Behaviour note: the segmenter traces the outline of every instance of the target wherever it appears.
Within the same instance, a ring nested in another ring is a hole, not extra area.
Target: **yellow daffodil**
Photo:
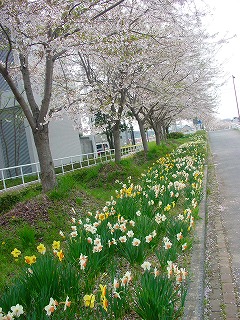
[[[62,261],[64,257],[64,255],[61,249],[58,253],[57,251],[57,255],[60,261]]]
[[[101,298],[103,299],[106,295],[106,285],[104,285],[104,286],[100,284],[99,286],[101,290]]]
[[[96,295],[91,294],[89,295],[85,295],[83,299],[84,301],[84,305],[87,307],[94,308],[95,296]]]
[[[42,254],[45,254],[46,252],[46,248],[41,242],[37,247],[38,252]]]
[[[56,241],[54,240],[52,244],[52,249],[55,250],[59,250],[60,248],[60,241]]]
[[[21,251],[16,248],[14,248],[14,250],[10,253],[12,254],[14,258],[18,258],[21,253]]]
[[[104,298],[102,300],[102,305],[105,311],[107,311],[108,305],[108,301],[104,295]]]
[[[25,262],[30,265],[34,264],[36,261],[36,256],[34,255],[32,256],[25,256]]]
[[[166,207],[165,205],[164,211],[169,211],[171,209],[171,205],[169,203]]]
[[[98,217],[98,219],[103,221],[104,219],[105,221],[105,214],[104,213],[100,213]]]

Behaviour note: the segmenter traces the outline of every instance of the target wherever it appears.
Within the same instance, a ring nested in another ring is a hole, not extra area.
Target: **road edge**
[[[184,307],[184,311],[183,320],[202,320],[204,312],[204,286],[205,266],[204,268],[205,260],[205,245],[206,225],[207,195],[207,182],[208,166],[206,165],[204,166],[203,189],[203,197],[199,205],[199,215],[200,219],[196,222],[196,226],[194,232],[194,241],[192,249],[190,269],[189,279],[188,290]]]

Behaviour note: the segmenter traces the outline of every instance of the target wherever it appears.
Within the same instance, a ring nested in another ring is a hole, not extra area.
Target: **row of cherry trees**
[[[200,15],[191,0],[85,0],[81,1],[69,0],[23,0],[18,1],[4,0],[0,5],[1,12],[0,23],[2,50],[0,65],[0,71],[23,111],[32,130],[41,168],[41,179],[44,193],[56,186],[56,180],[49,142],[49,120],[66,112],[80,131],[83,118],[91,119],[97,114],[101,114],[107,119],[106,124],[113,132],[116,162],[120,160],[120,127],[122,122],[132,116],[138,121],[145,151],[147,151],[145,128],[150,127],[154,129],[158,144],[165,129],[173,119],[191,118],[211,112],[215,105],[214,82],[217,72],[211,61],[214,49],[211,39],[202,29]]]

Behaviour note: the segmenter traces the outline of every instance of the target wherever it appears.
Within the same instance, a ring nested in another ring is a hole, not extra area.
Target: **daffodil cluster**
[[[64,293],[67,297],[65,302],[58,302],[51,297],[55,295],[47,296],[49,303],[42,306],[48,317],[56,315],[56,319],[66,319],[60,318],[59,304],[64,304],[63,312],[69,312],[73,318],[109,319],[113,317],[120,319],[129,311],[130,305],[143,318],[148,319],[147,303],[157,304],[156,309],[161,314],[159,304],[165,304],[165,312],[169,312],[169,318],[173,317],[172,309],[176,311],[176,315],[181,313],[186,290],[185,280],[188,274],[187,270],[179,265],[183,255],[187,254],[192,245],[193,230],[198,216],[198,205],[201,199],[204,162],[204,140],[197,140],[184,145],[157,161],[142,175],[139,184],[134,184],[130,176],[126,183],[119,183],[120,189],[116,191],[116,196],[107,201],[104,207],[94,212],[77,212],[76,208],[72,208],[69,232],[59,231],[59,238],[52,243],[51,249],[41,242],[38,246],[36,255],[25,256],[25,262],[32,267],[27,270],[29,281],[33,281],[34,277],[38,277],[40,273],[37,268],[38,263],[42,262],[45,274],[51,269],[51,287],[56,283],[56,289],[63,282]],[[11,253],[14,259],[20,259],[21,251],[16,248]],[[156,287],[157,294],[165,296],[156,297],[151,287]],[[167,288],[169,297],[163,289],[163,286]]]

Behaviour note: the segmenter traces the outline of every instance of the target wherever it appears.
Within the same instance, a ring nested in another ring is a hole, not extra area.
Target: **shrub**
[[[167,137],[167,138],[172,139],[176,139],[183,138],[184,137],[184,133],[180,132],[172,132],[168,134]]]

